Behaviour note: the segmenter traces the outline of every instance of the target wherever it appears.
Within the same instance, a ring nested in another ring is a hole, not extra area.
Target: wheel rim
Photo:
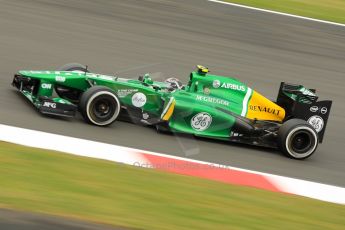
[[[97,122],[98,123],[102,123],[107,121],[113,117],[116,108],[116,104],[113,99],[110,96],[106,95],[103,95],[96,97],[92,102],[90,106],[91,111],[90,115],[92,116],[93,120]]]
[[[303,130],[302,130],[295,133],[294,134],[291,138],[291,147],[295,153],[304,153],[309,150],[312,146],[313,142],[311,133]]]
[[[87,115],[88,117],[91,122],[97,125],[102,126],[108,125],[115,121],[119,114],[120,109],[119,106],[119,102],[117,98],[111,93],[102,91],[97,93],[91,97],[87,105],[87,111],[86,109]]]
[[[314,152],[316,148],[318,143],[318,139],[317,135],[313,129],[308,127],[296,127],[295,129],[291,130],[286,140],[286,148],[289,154],[293,157],[297,159],[300,159],[305,158],[309,156]]]
[[[114,111],[111,106],[111,103],[107,100],[103,98],[100,99],[95,101],[92,107],[93,112],[97,118],[101,118],[103,119],[109,116]]]

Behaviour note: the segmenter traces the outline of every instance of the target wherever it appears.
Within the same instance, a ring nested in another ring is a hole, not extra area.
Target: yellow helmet
[[[209,69],[208,68],[201,65],[197,65],[198,71],[200,73],[205,74],[209,72]]]

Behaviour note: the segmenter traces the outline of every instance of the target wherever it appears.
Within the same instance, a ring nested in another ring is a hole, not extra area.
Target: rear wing
[[[291,84],[283,82],[282,81],[279,91],[277,99],[277,104],[285,109],[286,114],[285,121],[293,118],[297,118],[305,120],[314,127],[314,129],[318,132],[320,144],[323,140],[332,104],[331,100],[318,101],[318,97],[315,89],[308,89],[301,85]]]

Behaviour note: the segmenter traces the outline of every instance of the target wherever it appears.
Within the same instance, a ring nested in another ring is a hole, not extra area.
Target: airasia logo
[[[145,95],[146,94],[140,93],[142,92],[139,92],[135,93],[132,97],[132,103],[134,106],[139,108],[144,106],[146,103],[147,99]]]

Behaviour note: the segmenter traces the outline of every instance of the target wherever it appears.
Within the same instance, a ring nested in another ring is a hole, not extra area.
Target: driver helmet
[[[169,88],[176,89],[182,89],[183,85],[181,81],[179,79],[175,78],[169,78],[164,81],[167,83],[169,83],[170,87],[169,85]]]

